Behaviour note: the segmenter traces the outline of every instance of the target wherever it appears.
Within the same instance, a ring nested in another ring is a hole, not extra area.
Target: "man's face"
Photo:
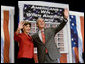
[[[24,32],[29,33],[31,28],[30,27],[29,23],[28,25],[25,26],[24,24],[23,30]]]
[[[45,23],[43,19],[41,18],[39,19],[38,20],[37,27],[38,25],[39,29],[43,29],[45,27]]]

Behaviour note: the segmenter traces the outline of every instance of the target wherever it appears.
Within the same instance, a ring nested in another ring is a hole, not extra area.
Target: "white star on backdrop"
[[[74,18],[74,16],[71,16],[71,18]]]
[[[72,42],[74,40],[72,37]]]
[[[72,26],[74,26],[74,23],[72,23]]]

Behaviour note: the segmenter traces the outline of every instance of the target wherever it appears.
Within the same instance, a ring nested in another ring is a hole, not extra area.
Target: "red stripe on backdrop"
[[[84,51],[84,17],[81,16],[80,19],[81,26],[81,30],[83,42],[83,53]]]
[[[75,55],[75,59],[76,63],[79,63],[79,57],[78,48],[76,46],[74,49]]]
[[[62,53],[60,59],[60,63],[67,63],[67,54],[66,53]]]
[[[9,63],[9,53],[10,41],[9,31],[8,27],[9,21],[9,11],[4,11],[4,19],[3,24],[4,36],[4,63]]]

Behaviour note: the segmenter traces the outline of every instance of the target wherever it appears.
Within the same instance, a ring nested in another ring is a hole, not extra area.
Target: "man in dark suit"
[[[50,28],[45,29],[45,23],[43,19],[41,18],[40,17],[37,21],[37,26],[39,29],[39,31],[35,34],[32,36],[34,44],[37,46],[38,53],[38,57],[39,63],[57,63],[58,62],[57,58],[58,60],[60,58],[60,54],[59,50],[56,45],[54,38],[57,33],[66,25],[68,17],[69,13],[68,15],[68,11],[66,8],[64,11],[64,16],[62,20],[60,25],[59,25],[55,28],[50,27]]]

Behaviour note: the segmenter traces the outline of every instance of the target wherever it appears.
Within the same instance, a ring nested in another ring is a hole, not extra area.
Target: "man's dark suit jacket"
[[[60,22],[62,23],[55,28],[51,28],[53,27],[45,29],[44,28],[45,37],[46,41],[44,46],[43,42],[40,40],[38,33],[37,33],[32,36],[33,40],[35,46],[37,46],[38,53],[38,57],[39,63],[44,63],[45,59],[45,53],[46,55],[45,50],[47,48],[49,56],[50,56],[50,59],[55,60],[59,58],[60,58],[60,54],[59,50],[56,45],[54,37],[55,37],[56,33],[57,33],[66,25],[67,21],[68,20],[64,19]]]

